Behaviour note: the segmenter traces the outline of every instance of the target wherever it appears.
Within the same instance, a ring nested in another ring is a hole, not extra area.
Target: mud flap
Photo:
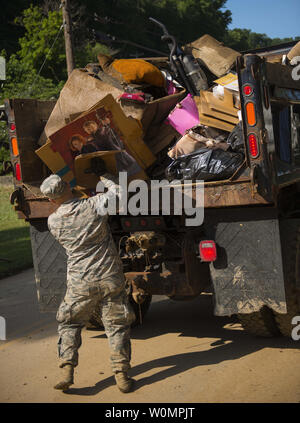
[[[260,310],[264,305],[279,313],[286,313],[286,304],[279,229],[279,223],[277,219],[261,220],[262,221],[219,223],[215,229],[215,238],[218,248],[218,257],[216,261],[210,264],[211,276],[215,294],[215,316],[228,316],[240,313],[252,313]]]
[[[40,312],[57,312],[59,306],[64,296],[66,289],[67,265],[67,257],[65,251],[49,232],[46,220],[36,222],[30,221],[30,232],[34,266],[39,308]]]

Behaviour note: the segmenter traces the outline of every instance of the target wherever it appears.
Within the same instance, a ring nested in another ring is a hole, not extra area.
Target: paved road
[[[131,373],[137,381],[135,391],[126,395],[120,393],[115,386],[110,370],[107,339],[101,330],[83,330],[83,344],[80,350],[80,363],[75,372],[75,383],[66,394],[52,389],[58,375],[56,352],[56,324],[54,314],[39,314],[32,269],[20,274],[0,281],[0,314],[7,320],[7,341],[0,341],[0,402],[101,402],[110,403],[133,402],[179,403],[186,402],[300,402],[300,366],[299,343],[285,338],[261,339],[248,336],[236,322],[228,318],[213,317],[212,297],[206,294],[190,302],[175,302],[163,297],[156,298],[152,304],[143,326],[132,330],[133,357]]]

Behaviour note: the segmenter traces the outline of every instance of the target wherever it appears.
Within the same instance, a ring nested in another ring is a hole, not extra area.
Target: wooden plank
[[[238,110],[234,105],[233,95],[228,90],[224,89],[224,99],[218,99],[220,98],[214,96],[212,92],[206,91],[202,91],[201,94],[201,98],[203,97],[208,104],[211,109],[234,116],[234,117],[238,117]]]
[[[231,184],[229,185],[205,187],[204,198],[205,208],[216,208],[223,207],[242,206],[258,204],[271,204],[258,194],[252,195],[250,182],[245,182],[243,183]]]
[[[238,117],[225,113],[219,112],[211,108],[211,106],[205,99],[203,95],[200,100],[200,104],[198,103],[197,105],[200,113],[205,115],[231,123],[235,125],[237,125],[239,121]]]
[[[200,124],[201,124],[216,128],[229,132],[230,132],[234,129],[235,125],[229,123],[221,120],[219,119],[215,119],[211,117],[209,117],[201,113],[199,113],[199,118]]]

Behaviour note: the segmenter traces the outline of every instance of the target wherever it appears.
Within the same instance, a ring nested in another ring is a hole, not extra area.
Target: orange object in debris
[[[163,75],[159,69],[155,66],[148,62],[142,59],[117,59],[112,62],[112,66],[115,70],[121,74],[126,83],[147,83],[159,87],[163,87],[165,82]]]

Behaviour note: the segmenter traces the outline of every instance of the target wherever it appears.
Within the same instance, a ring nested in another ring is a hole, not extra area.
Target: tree
[[[4,98],[35,98],[45,100],[58,98],[59,93],[62,88],[64,80],[57,84],[50,79],[45,78],[39,75],[33,67],[28,63],[22,60],[17,55],[12,54],[7,62],[6,71],[6,80],[3,84],[0,96],[0,104],[3,104]],[[2,162],[9,159],[9,142],[6,122],[0,121],[0,175],[2,171]],[[1,51],[1,56],[6,56],[5,51]]]
[[[110,0],[109,2],[105,0],[85,0],[86,9],[89,13],[89,26],[97,31],[113,35],[120,39],[134,41],[149,47],[168,53],[168,48],[166,44],[161,41],[162,31],[149,20],[149,16],[155,18],[165,24],[168,29],[170,34],[175,36],[179,44],[183,44],[194,40],[207,32],[221,41],[226,33],[227,26],[231,20],[231,11],[221,11],[227,0]],[[125,49],[123,44],[114,43],[113,46],[118,46],[121,50],[120,55],[124,57],[136,54],[136,48],[128,45]]]
[[[21,17],[15,20],[26,29],[24,36],[19,39],[20,48],[18,54],[24,64],[29,66],[38,72],[41,68],[41,75],[46,78],[50,78],[58,83],[67,79],[65,45],[63,36],[62,17],[62,12],[59,6],[60,2],[56,0],[48,0],[47,4],[44,3],[44,7],[36,6],[31,6],[23,11]],[[86,19],[83,7],[75,7],[77,3],[73,3],[72,11],[72,17],[74,29],[75,61],[77,67],[85,66],[88,61],[95,61],[97,51],[103,51],[108,52],[108,49],[100,45],[92,46],[87,37]]]
[[[6,73],[6,78],[0,98],[0,103],[5,98],[31,98],[46,99],[57,98],[64,82],[64,80],[57,84],[51,78],[46,78],[38,74],[37,72],[30,63],[20,59],[17,55],[12,54],[7,62]],[[4,51],[0,54],[3,55]]]
[[[65,63],[65,53],[62,26],[62,15],[61,10],[49,10],[48,14],[44,15],[40,7],[31,5],[29,8],[24,10],[21,17],[16,21],[25,28],[25,35],[19,39],[21,49],[17,52],[24,64],[38,71],[44,63],[43,72],[43,76],[53,79],[58,82],[66,78]]]
[[[24,0],[15,0],[11,1],[6,1],[2,8],[2,12],[0,15],[0,50],[5,49],[8,55],[16,52],[18,48],[18,40],[24,33],[24,29],[15,23],[16,17],[20,15],[24,9]],[[31,0],[30,3],[35,4],[40,3],[42,0]]]
[[[272,39],[265,34],[256,33],[248,29],[235,28],[235,29],[227,31],[224,41],[226,45],[238,51],[244,51],[252,49],[261,48],[292,41],[295,41],[300,38],[300,37],[290,38],[283,38],[285,39],[276,38]]]

